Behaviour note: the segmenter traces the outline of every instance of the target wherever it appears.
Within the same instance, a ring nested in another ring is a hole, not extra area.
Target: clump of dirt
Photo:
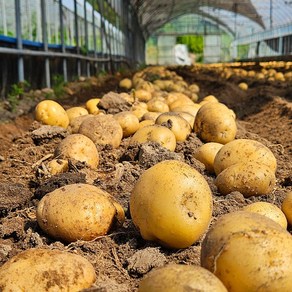
[[[291,175],[292,171],[291,134],[292,130],[291,115],[291,103],[287,97],[291,94],[291,84],[287,82],[272,82],[265,80],[256,81],[247,77],[234,76],[227,80],[221,77],[215,70],[203,69],[199,72],[190,67],[171,67],[190,84],[195,82],[200,86],[199,99],[211,93],[236,112],[238,129],[236,138],[248,138],[256,140],[269,147],[276,157],[278,162],[276,187],[270,195],[246,198],[239,192],[233,192],[226,196],[221,196],[214,184],[215,176],[206,171],[205,166],[193,157],[195,150],[204,143],[193,132],[185,142],[178,143],[175,152],[171,152],[154,143],[139,145],[130,145],[130,138],[123,139],[121,146],[115,149],[108,145],[99,148],[100,160],[98,169],[92,169],[81,163],[72,160],[69,164],[69,171],[61,175],[50,176],[46,169],[46,163],[52,156],[57,145],[66,134],[63,130],[44,127],[33,121],[33,113],[17,117],[14,121],[0,124],[0,173],[0,194],[1,198],[0,209],[0,264],[4,263],[20,251],[35,247],[45,247],[74,252],[87,258],[94,266],[98,277],[93,288],[87,291],[136,291],[141,277],[153,268],[169,263],[200,264],[200,249],[202,238],[189,248],[177,250],[166,249],[155,243],[143,240],[131,220],[128,205],[132,189],[143,171],[162,160],[175,159],[185,162],[199,171],[208,182],[213,194],[213,211],[211,225],[221,215],[240,209],[251,202],[266,201],[280,206],[287,192],[292,190]],[[109,234],[89,242],[82,241],[66,244],[51,238],[42,232],[37,224],[35,212],[39,200],[46,194],[61,186],[78,182],[94,184],[113,195],[126,211],[126,221],[121,227]],[[100,97],[110,91],[119,91],[118,84],[120,77],[112,76],[107,78],[107,82],[100,82],[94,78],[88,82],[80,81],[69,85],[68,97],[63,100],[66,107],[82,105],[91,97]],[[250,85],[247,91],[240,90],[237,85],[243,81]],[[107,110],[116,111],[112,97]]]

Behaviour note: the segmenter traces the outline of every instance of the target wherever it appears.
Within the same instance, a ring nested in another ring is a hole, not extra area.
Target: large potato
[[[201,139],[205,142],[215,142],[225,144],[235,139],[236,134],[237,130],[236,122],[232,113],[228,107],[221,103],[217,102],[208,102],[200,107],[195,117],[194,130]]]
[[[168,113],[163,113],[158,116],[155,122],[155,124],[161,125],[166,127],[170,129],[174,134],[176,138],[177,141],[181,142],[185,141],[190,134],[192,129],[188,122],[182,117],[179,115],[175,113],[171,112],[166,112]]]
[[[84,289],[90,288],[95,281],[96,277],[94,268],[88,260],[78,255],[63,251],[46,249],[29,249],[16,255],[3,265],[0,268],[0,289],[2,292],[15,291],[24,291],[35,292],[46,291],[50,292],[63,291],[80,291]]]
[[[114,115],[114,117],[119,123],[122,128],[123,132],[123,137],[128,137],[135,133],[138,130],[139,126],[139,120],[138,118],[133,112],[129,111],[123,111],[125,112],[120,112]]]
[[[59,143],[55,150],[54,155],[55,157],[63,159],[74,159],[79,161],[84,162],[93,168],[97,167],[99,163],[99,155],[96,147],[92,140],[85,136],[81,134],[73,134],[68,136]]]
[[[287,193],[282,203],[282,204],[281,208],[285,215],[290,226],[291,224],[292,226],[292,191],[291,191]]]
[[[40,201],[37,208],[37,221],[39,225],[46,233],[54,238],[63,240],[65,242],[70,242],[78,240],[92,240],[99,236],[107,234],[115,222],[122,223],[124,219],[124,212],[120,204],[115,201],[111,195],[104,191],[94,186],[85,184],[71,184],[57,189],[45,195]]]
[[[91,139],[94,143],[100,145],[104,145],[108,144],[115,148],[119,147],[123,136],[123,130],[118,121],[114,119],[112,115],[96,115],[96,116],[86,119],[82,122],[79,128],[79,133],[84,135]]]
[[[149,272],[140,282],[138,292],[175,292],[194,291],[198,291],[227,292],[227,290],[222,283],[216,276],[206,269],[199,266],[178,264],[169,264],[169,265],[155,269]]]
[[[226,195],[234,191],[239,191],[246,197],[262,195],[265,195],[271,192],[275,186],[276,180],[274,172],[267,166],[256,162],[241,162],[232,165],[224,170],[217,176],[215,180],[215,184],[218,188],[221,194]]]
[[[145,126],[141,128],[133,135],[131,139],[130,144],[141,143],[152,142],[156,142],[160,144],[162,146],[171,151],[174,151],[176,146],[176,138],[173,132],[169,129],[163,126],[162,126],[156,124],[152,125]]]
[[[275,172],[276,171],[277,163],[276,159],[271,150],[261,143],[257,141],[249,139],[236,139],[224,145],[218,152],[215,158],[214,163],[214,170],[217,175],[222,171],[228,167],[236,163],[241,162],[251,162],[255,161],[268,166]]]
[[[290,234],[278,224],[265,216],[250,212],[242,211],[238,211],[222,216],[217,221],[207,233],[203,241],[201,249],[201,265],[215,274],[223,283],[228,291],[246,292],[261,291],[269,292],[282,291],[292,291],[292,238]]]
[[[44,124],[54,126],[61,126],[59,127],[67,128],[69,124],[69,119],[67,114],[65,110],[60,104],[55,101],[51,100],[44,100],[40,102],[36,105],[35,112],[35,116],[36,120]]]
[[[145,240],[155,241],[166,247],[175,248],[185,248],[193,244],[208,228],[212,212],[212,194],[208,184],[202,175],[193,168],[185,163],[174,160],[166,160],[155,165],[144,172],[135,185],[130,198],[130,211],[133,222],[138,229]]]
[[[279,224],[285,229],[287,229],[287,220],[284,213],[274,204],[268,202],[258,201],[260,202],[255,202],[243,207],[243,210],[260,214],[266,216]]]

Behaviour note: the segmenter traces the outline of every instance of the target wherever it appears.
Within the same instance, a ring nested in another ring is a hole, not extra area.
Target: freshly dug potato
[[[145,102],[149,101],[152,97],[152,96],[151,92],[144,89],[138,89],[134,91],[132,92],[134,93],[132,93],[135,99],[139,100],[137,101]]]
[[[222,195],[226,195],[234,191],[238,191],[246,197],[264,195],[269,194],[273,189],[275,185],[276,181],[275,174],[268,166],[261,164],[257,162],[240,162],[230,166],[224,170],[216,177],[215,181],[215,185],[218,187],[219,191]]]
[[[196,115],[198,111],[201,106],[199,104],[195,104],[195,102],[193,105],[189,104],[176,107],[172,108],[171,112],[186,112],[190,114],[195,118]]]
[[[119,87],[122,88],[126,89],[128,90],[132,88],[132,83],[131,79],[127,78],[122,79],[119,83]]]
[[[212,211],[212,194],[207,182],[199,172],[185,163],[175,160],[165,160],[146,170],[140,177],[135,185],[130,197],[130,211],[133,222],[140,232],[142,237],[146,240],[155,241],[166,247],[173,248],[185,248],[191,245],[199,239],[207,229],[210,222]]]
[[[140,143],[153,142],[157,142],[157,143],[171,151],[174,151],[176,146],[176,138],[173,132],[169,129],[163,126],[162,126],[156,124],[143,127],[136,131],[136,132],[132,137],[130,143],[131,144]]]
[[[162,113],[159,112],[146,112],[142,117],[142,121],[147,120],[151,120],[156,121],[157,117]]]
[[[142,120],[139,124],[139,129],[147,126],[154,125],[155,123],[155,121],[153,120],[147,119],[149,120]]]
[[[291,191],[287,193],[282,203],[282,204],[281,208],[286,217],[289,224],[290,225],[292,225],[292,191]]]
[[[190,86],[188,87],[190,91],[195,92],[193,93],[198,93],[200,90],[199,86],[196,84],[190,84],[192,85],[188,85]]]
[[[44,100],[40,102],[36,105],[35,112],[35,119],[40,122],[46,125],[57,126],[64,127],[62,128],[67,128],[69,124],[69,119],[67,114],[64,108],[58,103],[52,100]]]
[[[257,141],[249,139],[236,139],[224,145],[217,154],[214,161],[214,169],[217,176],[221,172],[228,167],[236,163],[241,162],[250,162],[255,161],[268,166],[275,172],[277,167],[277,162],[275,157],[269,148]]]
[[[96,275],[93,265],[86,259],[79,255],[63,251],[38,248],[32,248],[18,254],[0,267],[0,288],[2,292],[11,291],[28,291],[33,292],[46,291],[50,292],[57,291],[76,291],[80,291],[91,287],[94,283],[96,279]]]
[[[168,113],[163,113],[156,118],[155,124],[161,125],[166,127],[170,129],[174,134],[177,141],[181,142],[185,141],[190,134],[192,129],[188,122],[182,117],[175,113],[171,112],[166,112]]]
[[[212,173],[214,173],[214,161],[215,157],[218,152],[223,146],[224,145],[219,143],[213,142],[208,142],[210,143],[206,143],[199,147],[194,154],[194,157],[205,165],[206,170]]]
[[[236,291],[240,292],[253,291],[265,291],[269,292],[280,291],[292,291],[292,238],[290,234],[278,224],[265,216],[251,212],[241,211],[236,211],[220,217],[207,233],[202,243],[201,252],[201,266],[211,271],[223,282],[228,291]]]
[[[248,84],[244,82],[242,82],[238,84],[238,87],[242,90],[246,91],[248,88]]]
[[[200,107],[196,115],[194,127],[194,130],[201,139],[205,142],[215,142],[225,144],[235,139],[236,134],[237,130],[236,122],[228,107],[221,103],[217,102],[208,102]]]
[[[67,108],[66,112],[68,116],[69,120],[70,123],[75,117],[83,116],[81,115],[87,115],[89,114],[87,110],[88,109],[86,109],[82,107],[72,107],[68,109]]]
[[[49,172],[53,175],[54,175],[68,171],[68,160],[62,159],[54,159],[50,161],[47,166]]]
[[[65,242],[72,242],[78,240],[92,240],[97,237],[107,234],[115,223],[123,223],[124,219],[124,212],[121,206],[114,199],[111,195],[95,186],[84,184],[70,184],[55,190],[45,195],[40,201],[37,207],[37,221],[42,230],[55,239],[59,239]]]
[[[56,158],[65,159],[74,159],[79,161],[84,162],[93,168],[97,167],[99,163],[99,154],[95,145],[92,140],[84,135],[80,134],[71,134],[62,140],[58,145],[55,150],[54,155]]]
[[[84,115],[80,116],[74,118],[70,121],[69,128],[71,132],[71,133],[75,134],[78,133],[79,129],[80,126],[82,122],[86,119],[90,117],[92,117],[95,115],[89,114],[88,115]]]
[[[91,98],[93,99],[89,99],[86,103],[86,105],[85,103],[86,108],[90,114],[94,114],[95,115],[99,113],[98,102],[99,104],[100,98]]]
[[[165,101],[157,98],[153,98],[147,102],[147,107],[148,111],[155,112],[159,112],[161,113],[165,112],[169,112],[169,108]]]
[[[107,145],[112,145],[113,148],[117,148],[120,144],[123,136],[123,130],[118,121],[114,119],[112,115],[96,115],[96,116],[86,119],[82,122],[79,128],[79,133],[84,135],[90,138],[95,144],[104,145],[109,144]]]
[[[255,202],[243,207],[243,210],[260,214],[266,216],[279,224],[285,229],[287,229],[287,220],[284,213],[274,204],[266,202],[260,202]]]
[[[227,290],[222,283],[216,276],[206,269],[199,266],[178,264],[170,264],[153,270],[152,270],[140,281],[139,285],[138,292],[175,292],[194,291],[198,291],[227,292]]]
[[[133,112],[129,111],[123,111],[125,112],[121,112],[114,115],[114,117],[119,123],[122,128],[123,132],[123,137],[128,137],[135,133],[138,130],[139,126],[139,120],[135,114]]]
[[[172,111],[177,114],[183,118],[188,122],[191,127],[191,129],[193,129],[195,118],[193,115],[187,112],[183,111]]]

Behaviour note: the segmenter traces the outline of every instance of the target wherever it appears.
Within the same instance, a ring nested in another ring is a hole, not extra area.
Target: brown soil
[[[276,187],[272,193],[266,196],[245,198],[237,191],[224,197],[219,195],[214,184],[214,176],[207,173],[203,165],[193,158],[192,154],[202,143],[193,132],[185,143],[178,143],[175,153],[170,153],[154,143],[140,147],[128,147],[129,138],[124,140],[118,150],[107,147],[101,149],[99,170],[91,170],[81,164],[71,163],[68,173],[50,177],[46,173],[45,164],[64,134],[57,131],[50,136],[33,139],[32,131],[41,127],[34,121],[31,113],[17,117],[14,121],[0,124],[0,266],[18,252],[34,247],[56,248],[80,254],[89,260],[96,268],[97,280],[91,291],[136,291],[140,278],[153,268],[169,263],[200,264],[200,240],[187,249],[173,250],[166,249],[154,243],[144,241],[134,227],[129,215],[128,204],[131,191],[140,174],[147,168],[164,159],[180,159],[197,169],[207,180],[212,190],[214,202],[213,219],[223,214],[237,210],[251,202],[262,200],[274,203],[279,206],[287,192],[292,190],[292,135],[292,85],[287,82],[256,81],[248,78],[232,77],[227,81],[219,77],[216,72],[205,69],[197,73],[185,67],[172,68],[189,83],[197,82],[201,88],[200,97],[210,94],[214,95],[236,112],[238,127],[237,138],[251,138],[261,142],[270,148],[276,156],[278,163]],[[41,231],[36,222],[35,211],[39,199],[47,193],[61,186],[76,182],[87,182],[100,187],[115,196],[126,210],[127,218],[123,226],[108,235],[89,242],[81,241],[68,244],[53,240]],[[65,106],[81,104],[90,97],[105,93],[111,90],[116,90],[120,77],[111,77],[109,82],[92,84],[85,86],[72,85],[73,91],[64,101]],[[247,91],[240,90],[237,85],[241,80],[250,84]]]

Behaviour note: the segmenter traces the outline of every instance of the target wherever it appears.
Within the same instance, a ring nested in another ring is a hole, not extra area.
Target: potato
[[[194,157],[205,165],[206,170],[210,172],[210,173],[214,173],[214,161],[215,157],[218,152],[223,146],[224,145],[219,143],[213,142],[208,142],[210,143],[206,143],[199,147],[194,154]]]
[[[90,99],[86,102],[85,107],[86,105],[86,108],[90,114],[94,114],[94,115],[98,114],[99,111],[98,104],[100,100],[100,98],[94,98]]]
[[[175,111],[173,112],[177,114],[186,120],[189,124],[191,128],[192,129],[193,129],[195,118],[193,115],[187,112],[181,111]]]
[[[201,106],[199,104],[195,104],[195,102],[193,105],[189,104],[185,105],[183,105],[176,107],[172,108],[171,112],[186,112],[190,114],[195,118],[196,115],[198,111]]]
[[[290,234],[278,224],[265,216],[251,212],[241,211],[236,211],[220,217],[217,221],[207,233],[202,243],[201,252],[201,266],[213,272],[223,283],[228,291],[236,291],[240,292],[253,291],[292,291],[292,238]]]
[[[246,211],[257,213],[266,216],[279,224],[285,229],[287,229],[287,220],[284,213],[275,205],[271,203],[265,202],[260,202],[262,201],[258,202],[252,203],[242,208],[245,212]]]
[[[236,134],[237,130],[236,122],[230,111],[228,107],[221,103],[217,102],[208,102],[200,107],[196,115],[194,127],[194,130],[201,139],[205,142],[215,142],[225,144],[235,139]]]
[[[200,90],[199,86],[196,84],[190,84],[192,85],[188,85],[190,86],[188,87],[190,91],[195,92],[193,93],[198,93]]]
[[[215,185],[218,187],[219,191],[222,195],[226,195],[234,191],[238,191],[244,195],[244,197],[256,196],[269,194],[275,186],[276,180],[274,172],[267,166],[256,162],[240,162],[230,166],[224,170],[216,177],[215,181]]]
[[[255,161],[268,166],[275,172],[277,167],[277,163],[276,159],[271,150],[261,143],[257,141],[249,139],[236,139],[224,145],[217,154],[214,161],[214,169],[217,176],[221,172],[228,167],[236,163],[241,162],[250,162]]]
[[[84,135],[80,134],[71,134],[62,140],[58,145],[55,150],[54,155],[56,158],[65,159],[74,159],[81,162],[85,162],[85,163],[93,168],[97,167],[99,163],[99,155],[96,147],[92,140]]]
[[[154,125],[155,121],[153,120],[142,120],[139,124],[139,129],[147,126]]]
[[[115,201],[111,195],[95,186],[84,184],[70,184],[55,190],[45,195],[40,201],[37,207],[37,221],[42,230],[55,239],[59,239],[65,242],[72,242],[78,240],[83,240],[87,241],[92,240],[99,236],[107,234],[116,222],[123,223],[124,219],[124,212],[121,206]]]
[[[94,268],[90,262],[82,256],[68,252],[52,249],[54,250],[39,248],[32,248],[17,254],[6,263],[0,267],[0,290],[4,292],[7,291],[46,291],[50,292],[57,291],[80,291],[84,289],[89,288],[93,285],[96,279],[96,276]]]
[[[206,269],[199,266],[178,264],[171,264],[152,270],[140,281],[139,285],[138,292],[172,292],[195,291],[202,291],[223,292],[227,292],[227,290],[222,283],[216,276]]]
[[[69,168],[68,165],[68,160],[62,159],[53,159],[47,164],[47,168],[49,172],[53,175],[55,175],[61,173],[67,172]]]
[[[144,89],[138,89],[134,91],[133,90],[133,94],[134,98],[142,102],[146,102],[149,101],[152,97],[152,96],[151,92]]]
[[[157,118],[161,113],[159,112],[146,112],[142,117],[142,121],[147,120],[151,120],[155,122]]]
[[[75,117],[76,117],[84,115],[88,115],[89,114],[87,110],[88,109],[86,109],[82,107],[72,107],[68,109],[67,108],[66,112],[68,116],[69,120],[70,123]]]
[[[169,112],[169,108],[165,101],[164,100],[160,100],[157,98],[153,98],[147,102],[147,107],[148,111],[154,112],[158,112],[162,113],[165,112]]]
[[[287,193],[282,203],[282,204],[281,208],[286,217],[289,224],[290,225],[292,225],[292,191],[291,191]]]
[[[90,117],[92,117],[95,115],[89,114],[88,115],[84,115],[80,116],[74,118],[70,121],[69,128],[71,132],[71,133],[75,134],[78,133],[79,129],[80,126],[82,122],[86,119]]]
[[[95,144],[102,145],[110,145],[114,148],[119,147],[123,136],[123,130],[118,121],[114,119],[112,115],[98,115],[93,117],[86,119],[82,122],[79,128],[79,133],[84,135],[90,138]]]
[[[35,119],[40,122],[46,125],[57,126],[64,127],[62,128],[67,128],[69,124],[69,119],[67,114],[64,108],[58,103],[52,100],[44,100],[40,102],[36,105],[35,112]]]
[[[158,125],[154,124],[155,125],[151,125],[140,128],[132,137],[130,143],[130,144],[141,143],[152,142],[156,142],[160,144],[162,146],[171,151],[174,151],[176,146],[176,138],[173,132],[169,129],[163,126]]]
[[[242,82],[238,84],[238,87],[242,90],[246,91],[248,88],[248,84],[244,82]]]
[[[122,88],[126,89],[128,90],[132,88],[132,83],[131,79],[127,78],[122,79],[119,83],[119,87]]]
[[[188,122],[183,118],[177,114],[172,112],[167,112],[169,113],[164,113],[158,116],[155,122],[155,124],[161,125],[166,127],[170,129],[174,134],[177,141],[181,142],[185,141],[190,134],[192,129]]]
[[[130,199],[130,211],[133,222],[140,232],[142,237],[146,240],[155,241],[166,247],[173,248],[185,248],[191,245],[199,239],[207,229],[210,222],[212,211],[212,194],[208,184],[202,175],[197,171],[185,163],[174,160],[167,160],[158,163],[144,172],[140,177],[134,187]]]
[[[128,111],[124,111],[116,114],[113,116],[119,123],[122,128],[123,132],[123,137],[128,137],[135,133],[138,130],[139,126],[139,120],[136,115],[132,112]]]

